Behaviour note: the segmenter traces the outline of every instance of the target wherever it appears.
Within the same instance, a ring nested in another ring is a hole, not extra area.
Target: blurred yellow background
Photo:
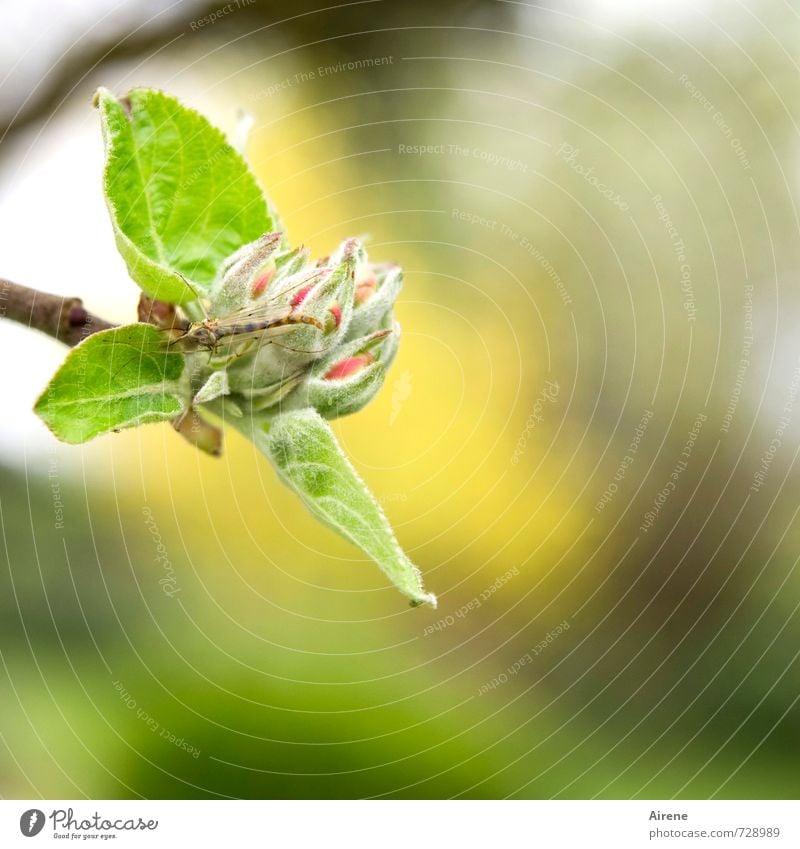
[[[745,797],[797,797],[800,681],[798,604],[800,400],[798,186],[798,18],[782,3],[577,3],[561,10],[507,3],[393,5],[380,2],[317,11],[243,6],[209,25],[196,25],[213,8],[191,3],[142,43],[115,42],[99,67],[90,53],[63,99],[15,130],[4,143],[0,196],[11,202],[41,171],[56,211],[10,207],[2,220],[11,258],[2,273],[25,284],[82,296],[90,308],[132,321],[136,297],[101,218],[99,129],[88,99],[95,86],[157,85],[181,97],[231,133],[239,106],[255,117],[247,156],[283,216],[291,239],[324,256],[347,235],[364,235],[371,259],[401,262],[407,278],[397,309],[404,339],[383,391],[365,411],[333,424],[344,448],[379,500],[441,606],[414,610],[356,550],[314,521],[249,443],[230,431],[221,461],[199,454],[163,425],[103,438],[83,448],[56,445],[28,407],[64,353],[55,344],[0,322],[4,355],[2,477],[0,792],[4,797]],[[39,225],[65,243],[57,257],[22,247]],[[85,201],[70,183],[68,162],[89,178]],[[53,151],[77,137],[87,140],[73,161]],[[63,506],[63,529],[56,527],[55,492]],[[777,428],[781,444],[763,468]]]

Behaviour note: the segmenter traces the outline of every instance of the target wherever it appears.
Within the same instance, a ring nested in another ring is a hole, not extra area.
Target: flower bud
[[[309,293],[313,288],[313,284],[310,284],[298,290],[296,294],[291,298],[290,303],[292,307],[298,307],[303,301]]]
[[[393,321],[392,308],[403,278],[399,266],[372,264],[358,239],[347,239],[324,260],[312,261],[306,248],[285,249],[278,234],[268,234],[234,253],[225,263],[213,290],[211,313],[225,330],[219,349],[192,356],[192,386],[201,386],[194,399],[195,404],[211,404],[213,411],[234,411],[238,415],[276,415],[279,411],[312,407],[328,419],[352,413],[364,406],[378,391],[398,348],[399,326]],[[281,335],[249,329],[243,326],[271,313],[250,310],[263,304],[276,307],[275,316],[285,315],[288,307],[295,316],[313,319],[324,327],[323,333],[315,322],[286,325]],[[235,335],[239,323],[241,338]]]
[[[342,311],[338,303],[334,302],[328,308],[329,315],[325,322],[325,330],[326,334],[334,330],[338,329],[341,323]],[[290,302],[292,307],[299,307],[303,302],[314,287],[310,285],[300,289]]]
[[[340,305],[338,303],[334,303],[328,308],[333,321],[333,326],[328,328],[328,332],[339,328],[341,324],[342,312]]]
[[[326,337],[322,345],[315,329],[306,325],[300,326],[285,337],[287,347],[308,350],[316,349],[318,355],[310,358],[315,360],[320,354],[331,350],[343,337],[353,311],[353,301],[355,281],[356,256],[361,248],[355,239],[346,240],[330,259],[330,264],[307,270],[296,280],[285,280],[275,287],[275,292],[284,292],[295,311],[316,319],[326,326]]]
[[[299,272],[303,269],[311,265],[310,252],[304,245],[299,247],[277,253],[274,257],[277,273],[279,277],[284,278],[289,277]]]
[[[272,256],[280,247],[281,233],[267,233],[258,239],[240,248],[224,262],[212,288],[211,315],[224,316],[241,309],[251,300],[257,282],[267,274],[267,285],[275,274],[269,276],[269,270],[272,265]]]
[[[351,376],[367,366],[375,362],[375,358],[370,352],[366,352],[359,355],[341,360],[332,366],[323,376],[323,380],[338,380]]]
[[[391,311],[402,285],[402,268],[392,264],[380,264],[364,263],[357,272],[354,311],[346,336],[348,340],[362,336],[381,326]]]
[[[251,286],[250,298],[255,300],[261,297],[266,291],[276,272],[276,266],[274,260],[270,260],[257,274]]]
[[[388,370],[393,362],[399,347],[401,336],[401,331],[400,324],[394,318],[390,312],[381,323],[384,330],[391,331],[384,339],[380,349],[381,362],[385,370]]]
[[[363,265],[367,260],[367,253],[362,241],[358,238],[351,237],[345,240],[335,249],[327,260],[327,264],[337,265],[347,260],[353,261],[354,271]]]
[[[384,329],[365,337],[340,346],[331,354],[313,365],[307,376],[295,392],[286,399],[282,409],[295,409],[305,407],[313,407],[323,416],[330,419],[356,412],[372,399],[382,385],[386,371],[385,352],[389,351],[389,361],[391,360],[393,344],[391,340],[392,330]]]
[[[370,268],[358,274],[356,278],[355,305],[360,306],[375,294],[377,287],[378,279]]]

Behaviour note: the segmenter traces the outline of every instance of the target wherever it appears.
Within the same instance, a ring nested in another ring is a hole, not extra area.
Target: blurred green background
[[[74,34],[66,54],[23,84],[24,109],[11,101],[1,157],[5,169],[36,169],[39,145],[85,128],[100,138],[88,100],[96,86],[158,85],[180,96],[231,132],[240,106],[255,116],[248,157],[284,217],[291,240],[325,255],[346,235],[366,235],[371,258],[398,260],[407,272],[397,311],[405,336],[382,394],[365,411],[333,425],[349,456],[378,497],[441,606],[411,610],[372,564],[309,517],[252,446],[231,432],[221,461],[198,454],[165,426],[151,426],[78,448],[54,444],[17,394],[4,387],[4,417],[22,423],[4,436],[0,499],[3,544],[0,577],[0,793],[5,797],[240,797],[797,798],[800,731],[800,527],[800,344],[797,13],[783,3],[576,3],[546,9],[523,3],[364,3],[321,9],[257,0],[198,26],[219,5],[184,3],[140,32],[132,22],[104,42]],[[83,270],[63,262],[68,292],[132,318],[136,292],[119,265],[94,300],[81,284]],[[110,227],[86,233],[77,214],[60,225],[76,239],[111,243]],[[39,280],[33,255],[15,279],[58,291],[59,275]],[[0,323],[5,372],[18,371],[12,346],[22,337]],[[64,354],[37,337],[47,374]],[[90,151],[97,180],[85,189],[99,204],[100,147]],[[67,191],[55,176],[48,185],[62,199]]]

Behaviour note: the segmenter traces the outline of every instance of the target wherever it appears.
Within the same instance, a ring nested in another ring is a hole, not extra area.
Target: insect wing
[[[270,324],[282,321],[288,317],[292,311],[291,306],[287,304],[265,303],[265,304],[242,309],[227,316],[218,322],[218,335],[223,336],[251,332],[268,328]]]
[[[299,272],[286,279],[280,287],[276,290],[272,296],[267,298],[266,303],[275,303],[279,301],[289,300],[305,288],[313,286],[317,281],[321,277],[331,269],[323,267],[316,268]]]

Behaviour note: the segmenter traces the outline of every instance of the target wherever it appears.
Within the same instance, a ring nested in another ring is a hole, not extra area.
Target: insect
[[[193,322],[179,335],[172,338],[168,345],[178,347],[187,352],[205,349],[214,354],[241,356],[252,348],[252,343],[265,344],[278,335],[290,332],[300,325],[310,325],[324,332],[324,326],[317,318],[298,312],[289,304],[278,304],[274,300],[245,307],[222,318],[205,317],[202,321]],[[294,289],[308,284],[322,272],[318,270],[307,276],[301,281],[280,294],[285,295]],[[203,304],[198,296],[198,304]]]
[[[293,330],[296,325],[304,324],[313,326],[320,330],[325,329],[317,318],[294,312],[289,305],[265,305],[264,307],[236,312],[222,319],[207,318],[199,322],[192,323],[187,330],[169,344],[178,345],[188,352],[204,348],[215,352],[225,346],[253,341],[269,340],[273,337]]]

